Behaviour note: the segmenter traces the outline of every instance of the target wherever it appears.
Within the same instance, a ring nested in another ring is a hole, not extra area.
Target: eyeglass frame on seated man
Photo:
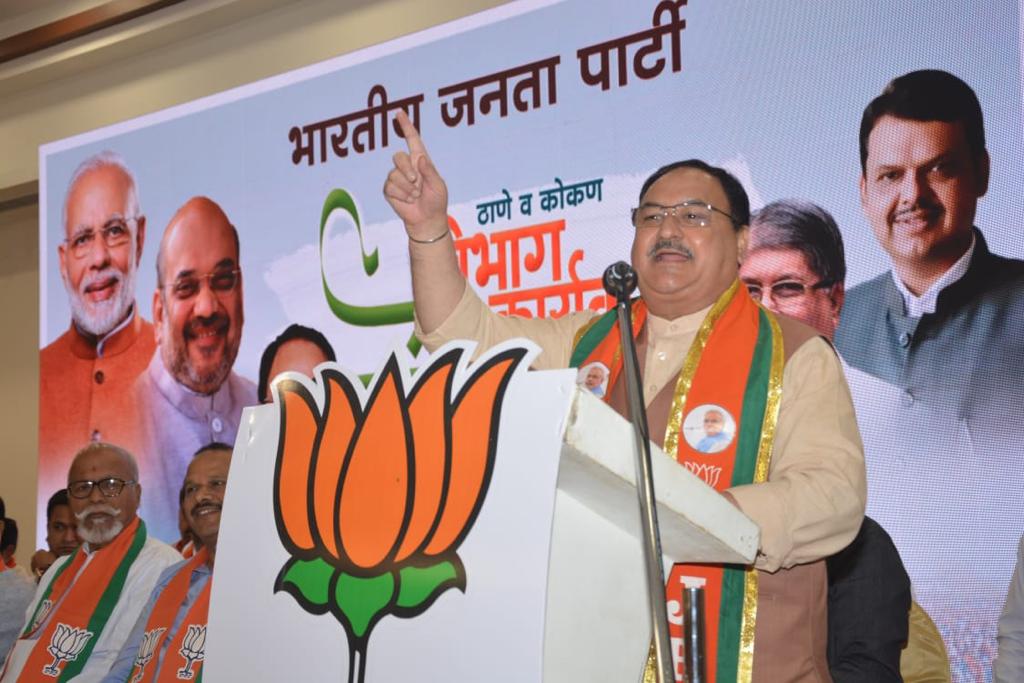
[[[79,480],[74,482],[70,482],[67,488],[68,495],[73,498],[82,500],[90,497],[94,489],[98,487],[102,495],[107,498],[111,498],[119,496],[123,491],[126,486],[139,484],[137,480],[126,480],[116,477],[106,477],[99,480]],[[89,484],[88,490],[83,495],[79,495],[73,491],[75,487],[82,484]],[[118,487],[111,492],[106,491],[103,485],[112,485]]]
[[[650,202],[646,202],[631,210],[631,219],[635,229],[645,229],[660,228],[666,218],[670,215],[678,220],[683,226],[704,228],[710,224],[713,214],[709,213],[707,217],[703,219],[689,215],[681,215],[677,212],[683,208],[700,207],[712,212],[716,212],[726,217],[735,225],[737,220],[729,213],[714,206],[708,202],[698,199],[690,199],[673,205],[667,206]],[[649,216],[638,216],[643,209],[657,209],[657,212]],[[655,223],[643,225],[638,224],[638,218],[649,220],[657,219]]]

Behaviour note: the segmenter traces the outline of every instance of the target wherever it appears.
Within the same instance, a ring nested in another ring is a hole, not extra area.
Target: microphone
[[[605,270],[602,279],[604,290],[621,303],[628,302],[629,297],[637,286],[637,275],[632,266],[624,261],[615,262]]]
[[[602,280],[605,291],[617,300],[615,308],[619,328],[625,385],[629,409],[629,415],[634,427],[634,449],[636,469],[636,483],[643,535],[643,547],[656,667],[656,680],[660,683],[673,683],[675,679],[668,626],[662,552],[659,533],[647,421],[632,326],[629,297],[638,284],[638,275],[629,263],[619,261],[606,268]]]

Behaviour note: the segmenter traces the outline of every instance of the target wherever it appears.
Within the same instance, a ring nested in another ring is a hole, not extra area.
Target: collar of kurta
[[[694,313],[680,316],[674,319],[661,318],[651,313],[647,314],[646,324],[649,343],[655,344],[664,339],[692,335],[699,329],[711,308],[713,304],[709,304],[708,306]]]
[[[70,326],[71,351],[75,356],[83,359],[92,360],[101,357],[115,356],[128,350],[135,342],[142,330],[142,320],[137,313],[137,307],[133,304],[131,314],[108,334],[97,340],[94,336],[84,333],[72,322]]]
[[[920,317],[925,314],[933,313],[936,309],[938,296],[941,292],[950,287],[966,275],[973,257],[977,241],[972,232],[971,241],[967,251],[920,295],[916,295],[908,289],[894,268],[891,272],[895,286],[903,299],[907,315],[911,317]]]
[[[205,420],[211,413],[226,414],[232,405],[231,397],[232,371],[214,394],[199,394],[182,385],[169,373],[164,364],[158,347],[147,369],[150,379],[157,390],[182,414],[194,420]]]
[[[992,254],[981,231],[974,227],[974,250],[969,262],[966,273],[959,279],[945,287],[937,296],[935,313],[930,315],[945,315],[958,308],[975,300],[980,292],[985,291],[993,280],[998,278],[1000,258]],[[899,317],[906,317],[904,299],[894,282],[892,277],[888,277],[884,287],[883,303],[889,314]]]

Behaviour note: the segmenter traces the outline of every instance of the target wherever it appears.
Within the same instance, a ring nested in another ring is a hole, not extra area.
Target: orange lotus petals
[[[486,488],[493,465],[496,444],[491,443],[492,418],[495,417],[496,397],[517,359],[509,359],[493,363],[476,373],[460,394],[452,420],[452,438],[450,476],[445,507],[434,535],[423,552],[429,556],[441,554],[459,539]]]
[[[381,384],[366,411],[342,485],[339,512],[339,525],[344,552],[357,567],[369,569],[382,562],[398,542],[405,518],[409,494],[409,450],[405,431],[404,406],[398,394],[396,368],[390,365],[381,378]]]
[[[279,450],[275,478],[279,529],[283,526],[286,536],[298,550],[312,550],[314,546],[307,509],[305,492],[307,485],[311,460],[314,453],[314,444],[318,428],[317,420],[304,389],[297,382],[285,381],[278,384],[280,409],[280,425]]]
[[[420,555],[437,556],[453,550],[468,533],[488,487],[496,453],[495,435],[504,387],[526,351],[512,348],[474,366],[454,402],[450,397],[455,368],[464,350],[456,349],[434,359],[421,373],[409,396],[404,393],[397,360],[393,355],[377,378],[364,410],[349,378],[334,370],[324,368],[319,379],[325,393],[322,414],[306,386],[294,381],[280,382],[278,392],[281,420],[275,488],[278,529],[292,549],[308,559],[317,556],[346,571],[366,576],[385,571]]]
[[[350,396],[336,374],[325,373],[322,377],[327,389],[327,400],[314,468],[312,485],[313,497],[313,512],[315,527],[326,551],[333,557],[340,560],[342,556],[337,545],[337,496],[338,484],[357,422],[352,404],[359,405],[354,396]]]
[[[453,354],[449,361],[436,364],[421,378],[411,398],[409,414],[413,438],[414,466],[414,493],[412,513],[404,538],[394,561],[401,562],[418,550],[433,527],[440,511],[441,500],[444,489],[446,464],[448,460],[446,413],[449,405],[447,400],[450,387],[450,380],[458,354]]]

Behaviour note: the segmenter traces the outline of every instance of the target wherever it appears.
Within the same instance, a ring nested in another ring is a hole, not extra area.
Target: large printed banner
[[[321,332],[341,365],[365,375],[379,370],[393,349],[409,367],[417,366],[405,233],[380,193],[393,154],[405,147],[394,117],[402,110],[417,124],[451,190],[450,220],[459,266],[495,312],[542,317],[608,306],[599,281],[605,265],[628,255],[633,231],[629,216],[644,177],[665,163],[694,156],[728,168],[745,184],[755,209],[780,198],[799,198],[816,203],[835,216],[845,242],[848,290],[892,269],[861,205],[858,130],[863,107],[894,77],[919,68],[945,69],[967,81],[981,99],[992,176],[973,220],[990,251],[1010,258],[1024,255],[1018,224],[1022,211],[1019,9],[1017,2],[993,2],[967,12],[961,3],[836,3],[812,11],[802,2],[748,3],[672,0],[633,2],[566,0],[521,2],[172,109],[44,146],[40,152],[41,368],[39,518],[51,494],[63,485],[73,452],[93,439],[121,443],[139,456],[144,518],[157,537],[178,539],[178,492],[190,455],[209,441],[235,442],[243,408],[266,398],[267,378],[278,368],[311,368],[331,355],[319,338],[271,345],[284,329],[295,323]],[[1020,355],[1022,315],[1013,306],[1016,278],[994,298],[983,283],[960,287],[969,312],[947,326],[942,317],[927,319],[936,335],[958,339],[954,353],[919,355],[910,330],[890,349],[868,332],[887,327],[870,288],[860,290],[857,320],[842,317],[838,338],[848,362],[868,457],[869,513],[891,533],[912,579],[915,596],[941,628],[957,681],[989,681],[996,624],[1024,523]],[[856,358],[902,357],[907,372],[882,372]]]

